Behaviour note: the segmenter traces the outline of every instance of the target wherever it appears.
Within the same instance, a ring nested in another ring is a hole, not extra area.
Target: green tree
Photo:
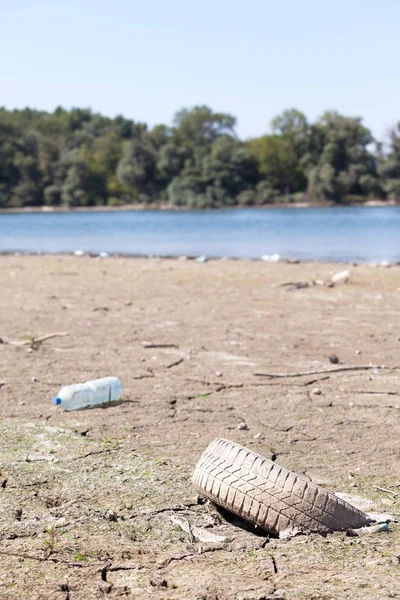
[[[152,199],[156,189],[156,165],[157,157],[155,149],[147,136],[124,143],[122,155],[117,167],[117,177],[124,189],[127,197],[135,200]]]
[[[220,136],[224,134],[228,134],[233,135],[236,123],[236,119],[231,115],[224,113],[214,113],[208,106],[196,106],[191,109],[185,108],[176,113],[173,123],[174,123],[173,135],[176,141],[180,144],[187,147],[208,146]]]
[[[336,112],[326,112],[314,127],[314,136],[318,138],[318,143],[314,145],[314,149],[320,147],[313,158],[316,165],[309,170],[309,191],[314,199],[339,203],[347,201],[349,197],[356,196],[361,197],[366,194],[375,193],[379,187],[377,168],[377,162],[369,148],[374,141],[370,131],[364,127],[360,118],[345,117]]]
[[[381,177],[382,186],[389,199],[394,200],[400,200],[400,121],[392,131],[390,138],[390,146],[389,153],[385,156],[381,155],[380,160],[379,172]]]

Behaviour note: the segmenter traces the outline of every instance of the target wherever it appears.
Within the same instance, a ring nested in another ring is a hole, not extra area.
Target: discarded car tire
[[[193,485],[198,492],[215,503],[271,533],[277,535],[306,532],[327,533],[361,527],[370,524],[367,515],[351,505],[307,480],[252,451],[228,440],[217,438],[207,447],[196,466],[193,476]]]

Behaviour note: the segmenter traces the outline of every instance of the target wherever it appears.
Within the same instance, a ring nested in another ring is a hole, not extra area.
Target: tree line
[[[171,126],[161,124],[149,129],[145,124],[121,117],[109,118],[88,109],[74,108],[68,111],[60,107],[51,113],[29,109],[19,110],[0,109],[0,208],[34,207],[44,205],[58,207],[98,206],[142,203],[150,206],[162,202],[181,207],[204,208],[302,201],[340,204],[373,199],[400,200],[400,122],[392,131],[387,148],[375,140],[360,118],[347,117],[335,112],[327,112],[313,124],[297,109],[286,110],[272,121],[270,133],[248,140],[239,140],[235,132],[236,120],[231,114],[215,112],[204,105],[177,112]]]

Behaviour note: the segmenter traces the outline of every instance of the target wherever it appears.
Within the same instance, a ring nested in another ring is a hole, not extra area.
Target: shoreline
[[[119,252],[100,252],[78,250],[67,252],[49,252],[6,250],[0,250],[0,257],[40,257],[45,258],[49,257],[60,258],[72,257],[72,258],[111,259],[159,260],[163,261],[184,262],[195,262],[199,264],[210,263],[229,263],[233,262],[240,263],[259,263],[281,265],[317,265],[315,266],[327,265],[339,267],[362,267],[366,266],[378,268],[388,268],[400,266],[400,260],[391,262],[385,260],[381,261],[363,261],[312,259],[287,258],[283,257],[275,258],[279,255],[267,255],[256,257],[207,256],[205,255],[176,255],[138,254]]]
[[[188,207],[180,207],[160,202],[161,203],[147,204],[142,203],[134,204],[126,204],[118,206],[112,206],[106,205],[102,206],[74,207],[47,206],[45,205],[33,207],[9,208],[0,208],[0,214],[62,213],[85,212],[115,212],[124,211],[131,212],[148,211],[157,212],[168,211],[187,212],[191,211],[202,212],[208,210],[213,211],[247,209],[299,209],[322,208],[344,208],[364,207],[368,208],[375,207],[387,207],[400,206],[400,203],[392,200],[372,200],[361,203],[353,203],[339,204],[329,203],[295,202],[291,203],[279,202],[271,204],[254,205],[248,206],[243,205],[204,209],[192,209]]]

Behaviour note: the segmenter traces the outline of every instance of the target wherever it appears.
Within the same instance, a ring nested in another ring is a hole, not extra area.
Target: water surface
[[[26,213],[0,214],[0,251],[42,252],[72,252],[78,249],[90,252],[126,253],[136,255],[185,255],[196,256],[202,254],[212,257],[258,258],[262,255],[277,253],[284,258],[298,258],[304,260],[323,260],[341,262],[375,262],[385,260],[392,262],[400,260],[400,207],[344,207],[297,209],[234,209],[202,211],[93,211],[62,213]]]

